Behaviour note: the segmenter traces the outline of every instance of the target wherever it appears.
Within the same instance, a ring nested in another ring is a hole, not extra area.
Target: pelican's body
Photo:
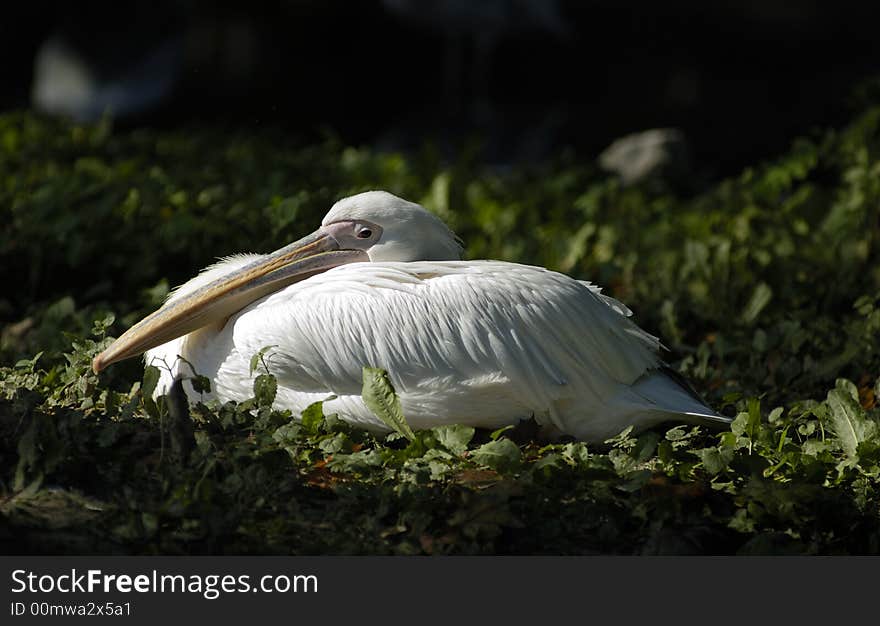
[[[666,373],[658,355],[659,341],[628,320],[629,309],[589,284],[546,269],[506,262],[458,260],[460,247],[449,230],[424,209],[383,192],[369,192],[336,203],[321,227],[345,250],[361,247],[367,255],[260,296],[229,316],[218,315],[205,324],[147,351],[146,360],[164,372],[156,393],[167,391],[175,377],[189,375],[189,366],[212,381],[212,395],[221,401],[249,399],[253,392],[252,355],[269,346],[264,359],[279,384],[275,405],[297,414],[313,402],[326,399],[324,410],[362,427],[379,431],[388,429],[360,400],[363,366],[385,368],[399,396],[407,422],[415,429],[455,423],[492,429],[532,417],[551,432],[601,442],[631,425],[639,429],[670,419],[724,420]],[[266,263],[271,255],[241,255],[213,266],[174,292],[164,309],[180,308],[242,272]],[[402,202],[418,217],[404,216],[403,225],[420,224],[424,243],[408,246],[389,217]],[[361,244],[358,240],[367,232],[374,241]]]

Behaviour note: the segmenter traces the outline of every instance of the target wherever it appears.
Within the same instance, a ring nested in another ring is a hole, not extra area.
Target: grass
[[[880,436],[878,332],[880,328],[880,107],[867,107],[846,127],[798,139],[787,153],[724,181],[684,192],[657,180],[629,188],[566,152],[550,163],[498,173],[464,153],[451,165],[428,147],[411,157],[346,146],[332,138],[311,146],[269,131],[231,133],[212,127],[182,131],[115,130],[109,122],[81,127],[24,112],[0,114],[0,274],[8,287],[0,298],[0,542],[5,553],[260,554],[873,554],[880,552]],[[465,239],[469,258],[495,258],[545,265],[600,284],[635,311],[635,320],[670,346],[667,360],[702,392],[713,407],[737,418],[727,433],[673,424],[635,435],[625,431],[602,446],[571,441],[544,446],[518,434],[448,427],[379,439],[348,427],[315,404],[302,417],[271,410],[272,379],[259,378],[254,399],[241,404],[183,406],[149,397],[156,373],[132,360],[95,376],[88,367],[92,356],[163,299],[167,291],[219,256],[239,251],[268,251],[313,229],[332,202],[347,194],[380,187],[428,206]]]

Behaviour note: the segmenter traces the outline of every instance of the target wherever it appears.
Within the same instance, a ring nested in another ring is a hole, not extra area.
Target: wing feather
[[[506,381],[525,406],[548,406],[557,400],[575,396],[581,401],[586,388],[600,401],[613,385],[630,384],[660,363],[656,353],[657,340],[640,329],[625,316],[625,307],[612,305],[595,287],[542,268],[494,261],[463,262],[366,263],[343,266],[288,287],[249,307],[234,319],[233,338],[237,353],[245,360],[265,346],[276,345],[271,354],[271,367],[280,385],[307,392],[360,393],[362,365],[387,368],[398,391],[404,393],[442,379],[445,385],[473,386],[478,381]]]

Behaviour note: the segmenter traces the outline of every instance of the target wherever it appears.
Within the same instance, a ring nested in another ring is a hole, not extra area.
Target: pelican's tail
[[[728,425],[733,419],[719,414],[707,405],[699,395],[683,377],[672,369],[665,367],[654,371],[638,380],[632,388],[633,392],[649,403],[654,410],[666,414],[672,419],[677,417],[691,423],[704,424]]]

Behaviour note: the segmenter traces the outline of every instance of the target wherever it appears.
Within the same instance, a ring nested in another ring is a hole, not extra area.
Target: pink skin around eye
[[[353,238],[354,234],[354,221],[341,221],[322,226],[321,230],[335,239],[340,246],[345,246],[347,242]]]

